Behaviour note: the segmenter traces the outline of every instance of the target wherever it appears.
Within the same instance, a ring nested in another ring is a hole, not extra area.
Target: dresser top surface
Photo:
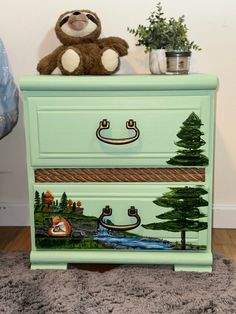
[[[215,75],[203,74],[190,74],[186,75],[123,75],[101,76],[73,76],[51,75],[45,75],[25,76],[20,79],[20,86],[23,91],[54,91],[58,90],[63,91],[94,91],[98,90],[121,91],[141,91],[178,90],[215,90],[217,86],[217,78]]]

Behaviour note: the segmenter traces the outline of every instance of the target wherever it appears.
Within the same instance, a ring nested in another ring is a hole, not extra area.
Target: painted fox
[[[57,216],[55,216],[51,218],[52,223],[52,227],[48,228],[48,234],[49,236],[58,237],[66,237],[70,236],[71,232],[71,226],[70,224],[65,218]]]

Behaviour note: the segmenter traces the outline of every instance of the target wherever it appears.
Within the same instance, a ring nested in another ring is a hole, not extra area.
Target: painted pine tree
[[[181,232],[181,249],[186,250],[186,232],[189,231],[198,232],[202,230],[207,229],[208,225],[207,222],[202,222],[197,219],[205,217],[207,216],[201,212],[198,207],[208,206],[208,202],[201,196],[207,194],[206,190],[200,187],[171,187],[169,192],[164,193],[163,195],[155,200],[154,203],[159,206],[168,208],[172,208],[173,210],[166,212],[155,217],[162,220],[167,220],[164,222],[159,222],[151,223],[146,225],[142,225],[144,228],[154,230],[164,230],[172,232]]]
[[[40,193],[36,190],[35,192],[35,196],[34,201],[35,199],[34,206],[35,210],[38,211],[40,210],[40,203],[41,205],[40,198]]]
[[[43,210],[45,206],[46,207],[45,199],[45,195],[44,191],[41,195],[41,207]]]
[[[75,213],[77,209],[76,208],[76,202],[73,202],[72,208],[72,212]]]
[[[202,124],[201,120],[193,111],[185,121],[184,121],[180,131],[177,134],[177,136],[180,140],[175,143],[175,144],[183,149],[177,151],[177,155],[173,157],[167,161],[168,164],[182,166],[207,166],[209,162],[208,158],[202,154],[204,150],[201,149],[202,146],[206,144],[202,137],[204,134],[200,129]]]
[[[63,211],[64,210],[67,208],[67,196],[65,192],[64,191],[61,198],[60,207]]]

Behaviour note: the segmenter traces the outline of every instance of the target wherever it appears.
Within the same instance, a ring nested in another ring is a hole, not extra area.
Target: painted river
[[[115,236],[111,234],[109,234],[109,231],[105,228],[101,226],[98,229],[97,235],[93,237],[94,239],[109,245],[109,244],[113,246],[113,247],[122,248],[144,249],[149,250],[166,250],[171,249],[171,245],[160,240],[148,239],[147,238],[135,237]]]

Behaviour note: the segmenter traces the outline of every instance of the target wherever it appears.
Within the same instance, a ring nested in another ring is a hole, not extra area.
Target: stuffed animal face
[[[73,10],[75,11],[70,11],[62,14],[57,21],[55,29],[57,36],[62,43],[66,45],[70,45],[77,44],[94,40],[98,38],[101,32],[101,22],[96,14],[88,10]]]

